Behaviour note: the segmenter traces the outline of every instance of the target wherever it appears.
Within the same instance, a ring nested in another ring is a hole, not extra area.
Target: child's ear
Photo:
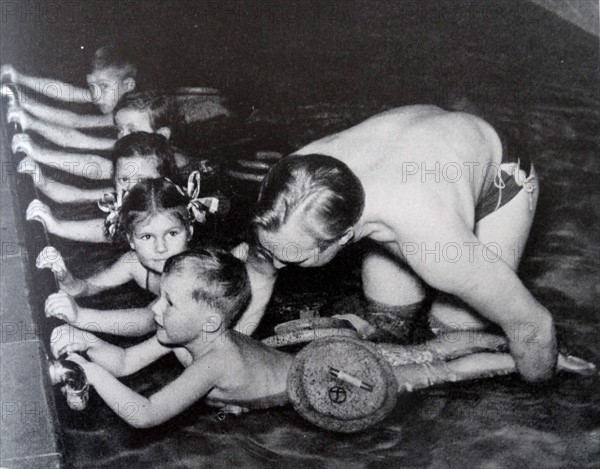
[[[190,224],[190,226],[188,228],[188,241],[190,241],[192,239],[194,231],[194,226]]]
[[[134,90],[136,86],[136,82],[134,78],[132,77],[127,77],[122,82],[125,92],[130,92]]]
[[[354,236],[354,231],[353,227],[350,227],[342,236],[338,241],[339,244],[343,246],[347,244]]]
[[[136,249],[135,244],[132,242],[131,237],[128,233],[126,236],[130,246],[133,251],[137,250]]]
[[[202,331],[206,333],[213,333],[217,331],[221,328],[222,324],[222,317],[218,314],[210,314],[202,326]]]
[[[170,128],[165,126],[164,127],[160,127],[160,128],[156,130],[156,133],[161,135],[165,137],[168,141],[170,139],[172,132]]]

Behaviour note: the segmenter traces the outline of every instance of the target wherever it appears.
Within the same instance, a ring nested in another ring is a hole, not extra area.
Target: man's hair
[[[215,310],[221,317],[224,329],[229,329],[249,303],[251,298],[251,286],[244,263],[226,250],[215,248],[203,248],[194,250],[189,250],[169,258],[164,265],[163,274],[168,275],[173,273],[191,275],[195,280],[195,286],[191,294],[193,299],[198,302],[202,301]]]
[[[106,45],[96,50],[92,59],[92,70],[95,71],[113,67],[121,70],[122,78],[136,78],[137,72],[137,68],[125,48],[121,48],[114,45]]]
[[[116,178],[116,167],[118,159],[136,156],[143,157],[156,157],[157,161],[157,169],[161,177],[170,178],[173,182],[178,183],[179,173],[175,160],[174,152],[168,140],[160,134],[144,132],[134,132],[118,140],[115,144],[111,154],[113,165],[113,173]]]
[[[342,236],[346,230],[358,221],[363,211],[365,196],[361,182],[353,172],[342,162],[329,156],[317,154],[293,155],[283,158],[272,167],[262,183],[253,221],[254,229],[259,228],[269,231],[275,231],[282,227],[293,214],[300,213],[306,216],[307,227],[317,239],[320,245],[326,245]]]
[[[169,97],[164,94],[150,91],[146,92],[133,91],[125,94],[121,97],[113,111],[113,116],[122,109],[130,109],[140,111],[147,112],[150,120],[151,127],[155,131],[162,127],[166,127],[172,129],[176,128],[182,121],[181,117],[174,98]]]

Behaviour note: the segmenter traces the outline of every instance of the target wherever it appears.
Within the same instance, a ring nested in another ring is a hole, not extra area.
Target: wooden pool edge
[[[24,208],[35,194],[35,190],[29,177],[19,176],[16,171],[17,161],[8,147],[9,135],[1,131],[2,142],[0,146],[1,179],[0,190],[0,240],[2,255],[0,259],[0,319],[1,329],[0,352],[0,467],[13,469],[62,468],[64,463],[61,427],[58,418],[53,390],[48,374],[47,348],[48,340],[47,327],[44,323],[43,302],[49,290],[53,288],[53,281],[47,274],[33,271],[36,253],[47,238],[40,224],[25,226]]]

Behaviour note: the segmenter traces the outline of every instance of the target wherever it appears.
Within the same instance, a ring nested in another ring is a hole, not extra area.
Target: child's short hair
[[[151,91],[145,92],[134,91],[124,94],[121,98],[113,111],[113,115],[116,115],[119,110],[124,109],[130,109],[147,112],[150,120],[151,127],[155,131],[162,127],[166,127],[172,129],[176,128],[182,121],[175,99],[169,97],[164,94]]]
[[[115,45],[106,45],[96,50],[93,56],[92,63],[92,70],[95,71],[113,67],[121,70],[122,78],[136,78],[137,72],[137,68],[124,48],[119,48]]]
[[[172,273],[186,273],[194,277],[196,286],[192,292],[192,298],[196,301],[203,301],[220,314],[224,328],[229,329],[249,303],[251,298],[251,288],[249,278],[244,263],[226,250],[214,248],[203,248],[205,249],[189,250],[168,259],[164,265],[163,274],[168,275]]]
[[[180,193],[174,184],[162,178],[156,179],[145,179],[135,185],[124,198],[119,214],[116,230],[116,240],[125,241],[127,236],[132,234],[136,225],[159,213],[167,211],[182,222],[187,230],[192,222],[188,207],[189,199]]]
[[[116,168],[118,159],[136,156],[143,157],[156,157],[158,162],[157,170],[162,177],[168,178],[174,182],[179,183],[179,172],[175,160],[174,152],[168,140],[163,136],[159,134],[144,132],[134,132],[118,140],[115,144],[111,154],[113,166],[113,173],[116,178]]]

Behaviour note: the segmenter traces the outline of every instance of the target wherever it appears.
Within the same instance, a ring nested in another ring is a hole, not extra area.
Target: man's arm
[[[162,389],[148,398],[143,397],[120,382],[111,374],[99,365],[89,362],[77,354],[73,354],[68,357],[82,366],[90,384],[94,386],[100,396],[110,408],[129,424],[137,428],[148,428],[162,423],[179,414],[203,397],[214,387],[218,367],[213,364],[196,363],[185,369],[181,375]]]
[[[469,230],[456,226],[456,220],[446,219],[441,212],[427,214],[427,207],[419,207],[419,214],[412,214],[413,223],[395,222],[394,227],[399,245],[412,269],[432,287],[459,297],[483,316],[501,327],[509,340],[509,348],[520,373],[526,380],[534,382],[551,378],[557,358],[555,331],[551,315],[527,290],[512,269],[493,252],[486,248]],[[460,255],[449,262],[442,256],[438,259],[431,255],[422,257],[425,251],[433,252],[437,249],[441,250],[446,246],[459,246]],[[420,247],[418,254],[404,250],[407,240]],[[436,224],[416,222],[425,216],[436,220]]]
[[[237,257],[246,262],[246,268],[250,279],[252,294],[251,302],[234,327],[236,331],[250,336],[254,332],[261,320],[272,295],[278,272],[273,266],[272,262],[257,253],[253,247],[249,247],[247,243],[242,243],[231,251]]]

